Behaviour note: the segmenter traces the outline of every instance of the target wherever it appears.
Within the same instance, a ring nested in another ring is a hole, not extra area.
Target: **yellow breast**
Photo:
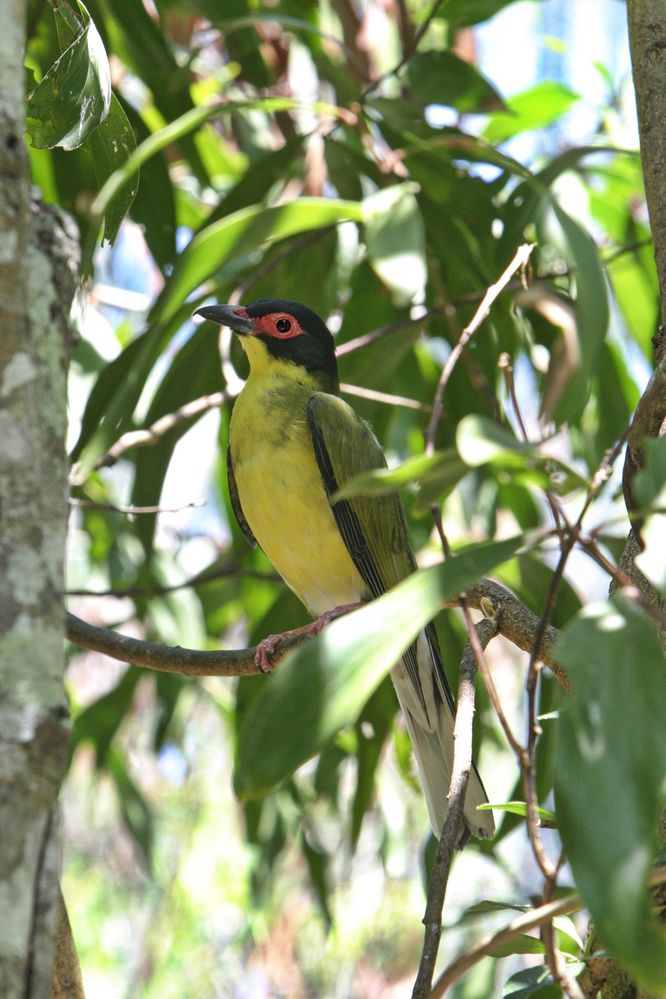
[[[307,374],[293,365],[275,362],[269,366],[252,373],[234,406],[230,431],[231,456],[241,505],[249,525],[258,543],[285,581],[315,616],[340,605],[355,602],[368,596],[367,588],[352,560],[340,535],[326,495],[314,454],[306,417],[307,400],[317,387]]]

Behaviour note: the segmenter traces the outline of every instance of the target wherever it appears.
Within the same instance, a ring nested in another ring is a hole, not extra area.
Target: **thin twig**
[[[104,503],[88,499],[69,497],[69,503],[72,507],[105,511],[131,516],[149,514],[178,513],[184,510],[204,506],[208,502],[204,497],[175,508],[168,508],[157,505],[151,506],[137,506],[133,505],[119,506],[109,503]]]
[[[440,999],[459,978],[485,957],[491,954],[498,948],[507,944],[526,933],[552,921],[556,917],[574,912],[584,907],[584,902],[578,895],[574,894],[539,906],[530,912],[521,915],[500,930],[485,935],[446,967],[430,993],[427,999]],[[649,886],[656,887],[666,883],[666,865],[651,870],[648,879]]]
[[[439,310],[431,310],[415,318],[408,317],[388,323],[353,339],[340,344],[336,348],[336,357],[341,357],[370,345],[385,337],[401,331],[410,327],[417,326],[427,321],[433,316],[438,314]]]
[[[361,102],[365,101],[371,92],[379,86],[387,79],[398,74],[404,67],[416,51],[421,40],[424,36],[438,12],[444,0],[434,0],[433,6],[424,20],[412,38],[411,44],[404,47],[402,56],[398,63],[390,70],[382,74],[376,79],[370,82],[361,94]]]
[[[178,409],[159,418],[148,428],[128,432],[122,435],[105,454],[100,457],[95,464],[95,469],[112,466],[130,449],[140,446],[152,446],[157,445],[164,435],[185,421],[193,418],[202,414],[210,409],[222,407],[232,399],[227,391],[221,391],[197,398],[185,404]]]
[[[426,435],[425,454],[430,455],[434,452],[436,431],[442,414],[444,390],[460,356],[473,335],[487,316],[492,305],[516,271],[525,266],[536,244],[522,244],[515,253],[514,257],[497,282],[488,288],[471,321],[464,329],[458,341],[453,348],[442,370],[433,402],[433,409]]]
[[[340,390],[342,393],[369,400],[395,406],[423,411],[430,411],[430,407],[426,404],[420,402],[411,398],[383,392],[347,383],[340,383]]]
[[[583,907],[583,903],[580,897],[574,894],[538,907],[530,912],[523,914],[501,929],[484,936],[472,947],[447,966],[429,994],[428,999],[440,999],[453,984],[457,980],[483,958],[491,954],[499,947],[508,943],[514,939],[551,921],[556,917],[573,912]]]

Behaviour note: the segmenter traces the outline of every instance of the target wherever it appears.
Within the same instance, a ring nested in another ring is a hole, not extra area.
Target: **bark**
[[[653,237],[655,258],[660,288],[662,323],[666,324],[666,206],[663,195],[663,179],[666,174],[666,46],[666,9],[662,0],[629,0],[628,11],[631,57],[638,115],[641,153],[648,209]]]
[[[50,995],[54,937],[59,902],[58,873],[60,858],[55,802],[67,761],[69,736],[63,678],[63,572],[66,518],[65,401],[65,341],[61,326],[73,294],[71,233],[56,214],[30,201],[27,155],[23,143],[23,66],[25,6],[22,0],[0,0],[0,302],[2,333],[0,340],[0,612],[0,851],[0,993],[3,999],[46,999]]]

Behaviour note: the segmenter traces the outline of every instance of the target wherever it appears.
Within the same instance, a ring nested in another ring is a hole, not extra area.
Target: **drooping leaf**
[[[114,94],[111,94],[110,110],[107,116],[91,134],[89,140],[96,177],[100,189],[112,173],[126,161],[136,148],[134,134],[122,106]],[[139,183],[139,173],[132,175],[124,186],[119,188],[105,207],[103,239],[113,244],[121,223],[128,212],[136,195]]]
[[[497,13],[514,2],[516,0],[449,0],[443,10],[443,17],[457,28],[474,25],[490,18]]]
[[[301,837],[301,847],[307,864],[310,881],[315,893],[321,912],[328,927],[332,926],[332,916],[329,901],[330,890],[329,881],[329,869],[330,855],[309,835],[307,831],[303,831]]]
[[[666,702],[666,661],[654,626],[626,599],[588,606],[565,632],[554,653],[570,672],[574,688],[561,715],[555,783],[557,813],[563,842],[578,887],[608,951],[647,988],[660,991],[666,986],[666,933],[652,916],[646,880],[653,854],[658,811],[666,796],[666,728],[663,723],[663,707]]]
[[[486,804],[478,806],[479,810],[495,810],[507,812],[516,815],[527,817],[527,806],[525,802],[521,801],[508,801],[510,802]],[[537,813],[538,817],[541,822],[549,827],[555,827],[557,824],[557,818],[555,813],[551,810],[541,807],[537,807]]]
[[[518,482],[529,482],[557,493],[564,494],[586,486],[585,480],[574,470],[559,460],[541,453],[538,446],[517,440],[511,432],[488,418],[470,414],[459,423],[456,432],[457,449],[464,462],[470,467],[475,467],[490,464],[498,470],[508,470]]]
[[[554,982],[549,968],[545,964],[525,969],[514,974],[506,983],[501,996],[512,999],[561,999],[562,991]]]
[[[357,770],[356,783],[351,812],[351,838],[352,848],[356,847],[361,830],[363,818],[370,805],[375,785],[375,776],[383,747],[389,733],[397,708],[396,696],[390,683],[385,682],[380,684],[363,709],[357,723]]]
[[[72,40],[27,99],[26,110],[27,127],[32,144],[38,148],[51,148],[58,146],[71,151],[80,146],[91,133],[109,114],[111,95],[109,63],[100,36],[81,0],[77,0],[79,16],[77,30]],[[72,13],[64,0],[57,0],[55,15],[71,30]]]
[[[235,782],[236,791],[242,799],[265,794],[314,754],[342,726],[354,721],[363,705],[384,676],[446,600],[469,585],[490,569],[515,553],[522,539],[512,538],[505,541],[475,545],[437,566],[414,574],[379,599],[333,623],[314,639],[287,657],[251,704],[241,730]]]
[[[591,237],[582,227],[554,201],[553,210],[562,231],[566,246],[567,255],[576,276],[576,297],[575,301],[576,323],[580,355],[579,367],[564,392],[556,409],[557,420],[573,422],[578,419],[589,398],[589,382],[608,328],[609,314],[607,289],[597,250]]]

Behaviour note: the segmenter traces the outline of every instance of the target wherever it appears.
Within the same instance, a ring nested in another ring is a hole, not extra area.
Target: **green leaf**
[[[586,487],[586,481],[576,472],[558,459],[543,455],[539,451],[538,446],[518,441],[510,431],[486,417],[471,414],[461,419],[456,431],[456,445],[462,459],[470,468],[488,464],[499,470],[507,470],[519,481],[527,481],[543,488],[564,495],[575,489]]]
[[[521,801],[510,801],[510,802],[487,804],[477,806],[479,810],[498,810],[525,817],[527,816],[527,806],[525,802]],[[537,810],[538,817],[542,824],[552,828],[557,827],[557,816],[553,811],[539,806]]]
[[[357,722],[357,777],[351,812],[351,841],[353,849],[357,845],[364,816],[370,806],[375,787],[375,776],[382,750],[391,728],[397,709],[397,699],[391,684],[388,680],[379,685],[366,704]]]
[[[332,924],[332,916],[329,904],[330,889],[328,884],[329,878],[328,872],[330,857],[328,853],[318,845],[305,829],[301,835],[301,846],[307,865],[311,883],[321,910],[326,926],[330,928]]]
[[[27,127],[32,145],[38,148],[52,148],[58,146],[70,150],[77,148],[109,114],[111,96],[110,73],[106,53],[98,32],[85,6],[78,0],[80,19],[76,35],[27,99],[26,111]],[[68,30],[72,24],[72,15],[64,0],[57,0],[55,15]]]
[[[238,255],[258,246],[302,232],[309,231],[344,221],[362,221],[364,216],[363,206],[359,203],[330,199],[305,197],[276,207],[250,206],[222,219],[198,233],[177,260],[172,275],[155,304],[151,313],[151,322],[164,324],[169,321],[183,301],[204,281],[213,275],[231,255]]]
[[[562,993],[560,987],[554,984],[549,968],[545,964],[525,969],[513,975],[505,984],[502,996],[514,999],[551,999],[561,999]]]
[[[496,565],[510,557],[522,543],[521,537],[475,545],[437,566],[415,573],[379,599],[333,623],[314,639],[287,656],[250,706],[240,732],[235,787],[241,799],[266,794],[314,754],[344,725],[353,722],[375,688],[445,601],[471,584]]]
[[[489,953],[496,958],[501,958],[509,956],[513,954],[541,954],[545,953],[545,947],[540,939],[525,934],[520,934],[503,943],[496,946]]]
[[[281,97],[249,99],[200,106],[190,109],[142,142],[123,166],[113,174],[98,195],[91,207],[92,212],[99,215],[103,214],[109,202],[147,160],[167,146],[182,139],[211,119],[229,116],[234,112],[243,111],[247,112],[259,110],[270,112],[293,110],[304,107],[303,102],[293,98]],[[316,102],[307,106],[310,111],[326,114],[338,111],[329,105]]]
[[[416,188],[412,181],[382,189],[366,198],[363,203],[365,223],[365,237],[370,264],[381,280],[389,290],[396,305],[403,306],[423,299],[427,276],[424,226],[419,206],[414,193]]]
[[[666,727],[663,720],[666,701],[666,662],[656,631],[634,605],[621,598],[586,608],[557,644],[554,655],[570,671],[574,689],[561,716],[555,785],[557,812],[563,843],[579,890],[594,919],[600,938],[621,964],[649,990],[662,991],[666,985],[666,934],[652,914],[646,884],[652,858],[659,805],[666,794]]]
[[[142,427],[149,427],[160,418],[179,409],[193,399],[212,393],[219,388],[221,379],[217,338],[210,328],[202,325],[192,335],[173,358],[158,387],[142,422]],[[154,445],[147,449],[136,462],[136,469],[130,502],[137,506],[159,505],[164,481],[175,446],[201,416],[193,417],[179,422],[167,432],[161,435]],[[148,514],[137,519],[135,530],[148,556],[151,552],[157,514]]]
[[[525,468],[527,460],[537,458],[537,446],[518,441],[511,431],[499,425],[488,418],[470,414],[459,423],[456,433],[456,441],[458,452],[469,467],[475,467],[494,462],[510,467]]]
[[[100,189],[114,171],[127,161],[136,148],[135,138],[126,114],[116,96],[112,93],[108,117],[90,134],[89,141],[96,176]],[[111,243],[114,241],[121,223],[133,203],[139,184],[139,174],[132,175],[126,184],[119,188],[107,204],[105,211],[103,239]]]
[[[579,100],[580,96],[565,85],[555,81],[543,81],[525,91],[507,98],[508,111],[501,111],[492,115],[484,132],[484,139],[493,144],[500,144],[515,135],[527,131],[541,129],[555,122]]]
[[[516,0],[450,0],[443,9],[443,16],[449,23],[457,28],[474,25],[486,20],[515,1]]]
[[[417,101],[424,105],[432,104],[450,106],[462,112],[488,112],[505,106],[501,97],[488,81],[478,72],[470,62],[461,59],[449,51],[426,51],[417,53],[409,60],[405,73],[407,83]]]
[[[589,385],[608,326],[609,312],[607,288],[597,249],[589,234],[554,201],[552,207],[561,228],[566,245],[567,256],[576,275],[576,296],[575,303],[577,335],[580,353],[580,365],[564,392],[556,408],[557,421],[575,422],[579,418],[589,398]]]
[[[361,495],[370,496],[384,495],[394,492],[397,488],[415,483],[429,484],[435,483],[442,491],[453,488],[468,471],[468,467],[460,458],[455,449],[447,449],[428,456],[422,454],[411,458],[394,468],[388,469],[380,469],[354,476],[339,489],[332,499],[336,501]]]
[[[522,904],[511,902],[502,902],[495,900],[485,899],[480,902],[468,907],[461,918],[465,919],[471,916],[481,915],[489,912],[506,911],[524,913],[530,911],[533,907],[528,904]]]

